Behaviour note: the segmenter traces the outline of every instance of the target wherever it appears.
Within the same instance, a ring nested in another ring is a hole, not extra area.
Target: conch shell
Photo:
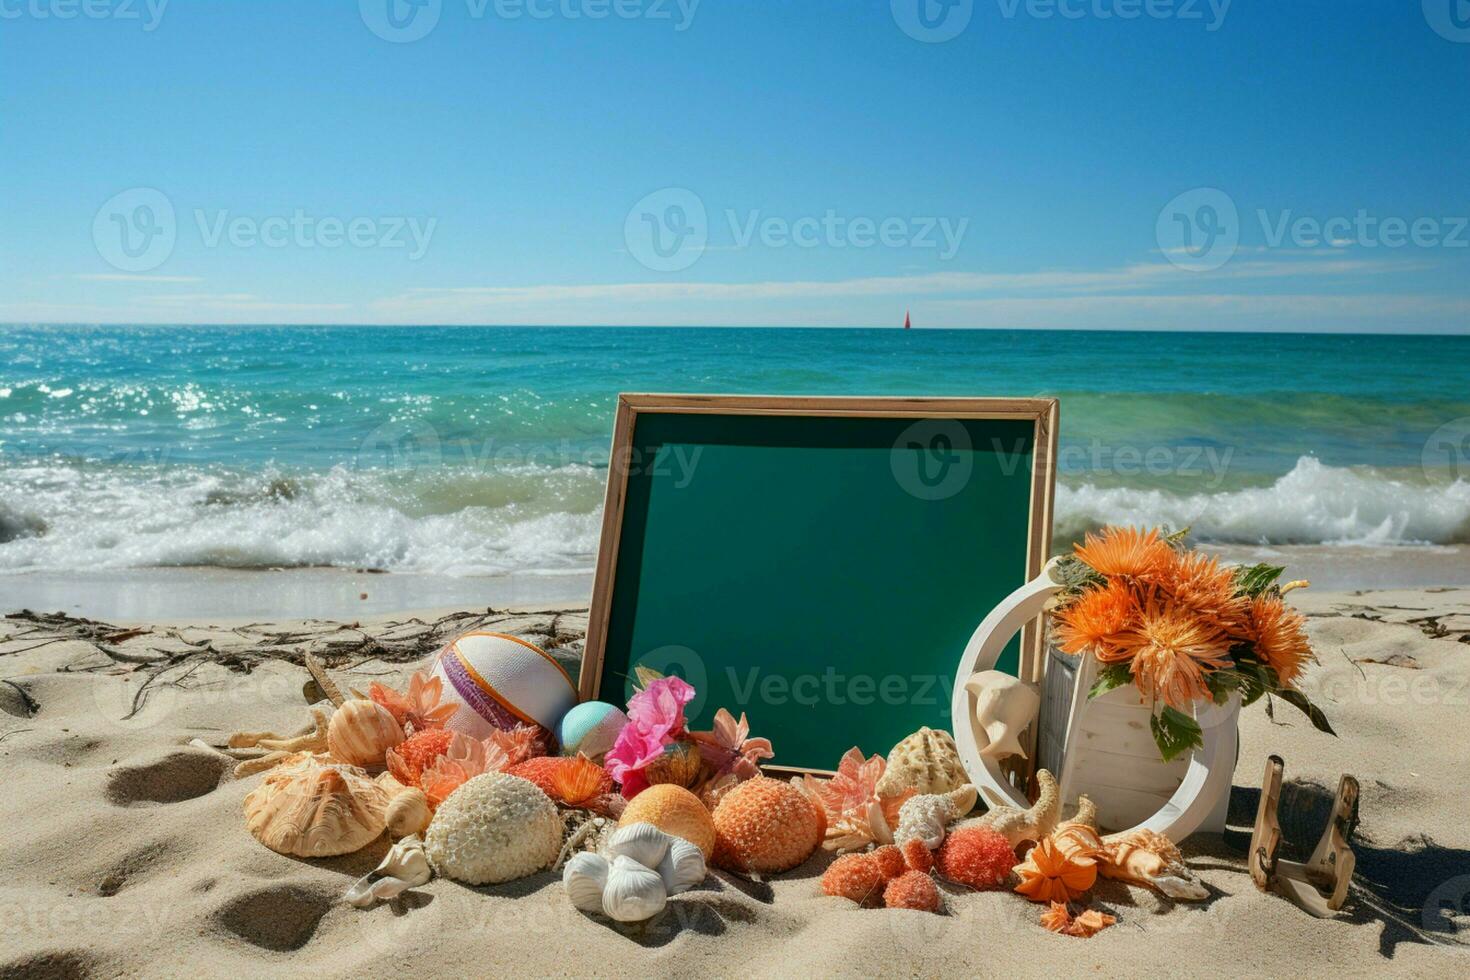
[[[996,806],[977,819],[966,822],[965,826],[990,827],[1001,833],[1014,847],[1027,840],[1038,842],[1048,837],[1056,828],[1060,814],[1060,800],[1056,780],[1047,769],[1039,769],[1036,774],[1039,790],[1038,800],[1031,808],[1024,810],[1008,806]]]
[[[918,839],[930,850],[938,849],[947,832],[948,824],[968,813],[974,806],[979,796],[974,785],[966,784],[947,793],[919,795],[911,798],[900,806],[898,824],[893,836],[894,843],[901,847],[910,840]]]
[[[1103,838],[1099,866],[1102,876],[1132,884],[1150,887],[1175,900],[1200,901],[1208,898],[1209,892],[1198,878],[1187,866],[1177,846],[1163,835],[1145,828]]]
[[[1009,674],[988,669],[971,676],[965,683],[965,689],[975,695],[975,714],[979,729],[985,732],[987,743],[978,749],[980,756],[997,760],[1014,756],[1027,757],[1019,737],[1036,718],[1040,708],[1040,696],[1034,687]]]
[[[391,900],[407,889],[425,884],[432,878],[432,869],[425,852],[422,839],[415,834],[404,838],[391,847],[384,859],[375,869],[352,885],[344,895],[344,901],[359,908],[367,908],[381,900]]]
[[[354,852],[378,837],[386,827],[385,814],[389,799],[385,791],[358,767],[325,761],[303,753],[284,762],[244,799],[244,811],[248,829],[262,844],[279,853],[304,857],[324,857]]]
[[[345,701],[334,713],[328,727],[328,746],[332,756],[341,761],[356,766],[382,766],[387,751],[403,742],[405,738],[404,731],[388,709],[370,700],[355,699]]]
[[[406,788],[392,797],[385,811],[385,820],[390,837],[396,839],[421,834],[427,827],[432,817],[432,813],[426,794],[419,788]]]
[[[970,782],[965,771],[952,736],[947,732],[921,727],[918,731],[899,742],[888,755],[886,767],[876,787],[879,796],[895,796],[907,789],[921,795],[947,793]]]

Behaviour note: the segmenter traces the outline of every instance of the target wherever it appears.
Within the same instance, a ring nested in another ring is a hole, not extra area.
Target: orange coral
[[[884,903],[887,908],[899,908],[933,912],[938,913],[943,905],[938,889],[929,875],[918,871],[907,871],[888,882],[883,894]]]
[[[962,827],[950,832],[935,855],[935,865],[942,876],[975,889],[995,889],[1004,885],[1016,863],[1016,856],[1008,839],[996,830],[986,827]]]
[[[420,787],[422,772],[447,751],[456,733],[442,729],[426,729],[412,735],[400,744],[386,753],[387,768],[404,787]]]
[[[713,814],[717,835],[713,863],[729,870],[763,873],[777,873],[791,869],[806,860],[822,840],[826,827],[825,814],[819,805],[789,783],[758,775],[738,785],[724,795]]]
[[[1077,916],[1072,922],[1066,934],[1083,938],[1089,938],[1104,929],[1116,923],[1116,917],[1096,910],[1089,909]]]
[[[1097,877],[1096,861],[1093,857],[1067,854],[1048,837],[1029,852],[1026,860],[1016,867],[1021,882],[1014,888],[1016,892],[1036,902],[1068,902],[1091,888]]]
[[[1278,596],[1268,594],[1257,597],[1250,603],[1247,619],[1247,635],[1253,641],[1256,654],[1262,662],[1274,669],[1281,684],[1291,686],[1299,676],[1305,663],[1314,659],[1304,628],[1305,616],[1287,607]]]
[[[1219,628],[1199,618],[1189,611],[1155,595],[1150,597],[1142,607],[1138,624],[1121,635],[1118,659],[1127,659],[1136,685],[1142,693],[1159,699],[1177,709],[1187,711],[1194,700],[1209,698],[1209,692],[1205,678],[1210,671],[1231,665],[1229,637]]]
[[[1074,546],[1076,557],[1103,576],[1124,576],[1146,580],[1157,573],[1170,559],[1172,548],[1160,538],[1157,528],[1146,531],[1130,527],[1125,528],[1107,527],[1098,536],[1088,532],[1084,542]]]
[[[1120,581],[1112,581],[1106,588],[1089,590],[1075,601],[1055,614],[1059,646],[1066,653],[1076,655],[1091,651],[1101,659],[1110,660],[1116,657],[1120,648],[1119,639],[1138,613],[1137,604],[1130,589]]]
[[[1053,901],[1049,904],[1049,908],[1040,914],[1040,924],[1049,931],[1057,933],[1065,933],[1072,924],[1072,918],[1065,903]]]
[[[843,855],[837,858],[824,873],[821,880],[821,887],[825,895],[842,897],[868,907],[875,907],[883,896],[886,877],[871,853]]]

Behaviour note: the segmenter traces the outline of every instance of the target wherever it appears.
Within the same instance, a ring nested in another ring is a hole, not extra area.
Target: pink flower
[[[621,730],[612,749],[606,754],[604,762],[607,771],[621,784],[623,795],[630,799],[648,785],[641,770],[663,754],[663,748],[683,733],[685,723],[683,707],[696,696],[693,687],[679,677],[663,677],[652,681],[630,699],[628,706],[629,723]]]

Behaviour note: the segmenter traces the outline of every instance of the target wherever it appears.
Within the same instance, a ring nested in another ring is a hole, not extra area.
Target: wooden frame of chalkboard
[[[1024,560],[1014,555],[1004,572],[1005,589],[994,601],[1039,573],[1050,552],[1059,404],[1056,399],[754,396],[625,393],[620,395],[615,419],[601,539],[579,687],[582,700],[597,699],[607,681],[608,647],[615,611],[637,598],[638,580],[619,590],[618,571],[631,516],[636,548],[643,549],[649,523],[647,491],[634,504],[645,512],[628,514],[630,479],[649,481],[638,445],[638,420],[659,415],[704,417],[712,433],[720,425],[742,424],[740,417],[761,416],[834,421],[830,428],[852,430],[853,425],[839,420],[890,420],[896,425],[933,424],[968,427],[991,422],[1006,426],[1006,433],[1024,433],[1030,482],[1010,497],[1025,504],[1026,513],[997,513],[996,521],[1024,520]],[[1037,622],[1022,630],[1014,672],[1028,681],[1039,681],[1044,662]],[[779,764],[764,767],[771,771],[829,773],[822,765],[782,763],[802,753],[782,750],[783,733],[753,718],[753,733],[774,739]],[[953,615],[966,636],[988,611],[989,607],[956,610]],[[936,672],[952,674],[965,645],[962,640],[953,651],[953,659],[935,665]],[[724,511],[708,515],[710,524],[722,524],[736,517]],[[893,582],[895,596],[903,596],[909,583]],[[862,746],[867,753],[888,751],[889,745]],[[624,690],[602,698],[622,704]],[[895,599],[894,615],[903,615],[903,602]],[[806,441],[812,437],[814,423],[804,427]],[[895,651],[896,664],[903,663],[903,652]],[[854,731],[862,728],[862,720],[853,718]],[[932,727],[950,727],[939,720]],[[826,765],[836,764],[839,752]]]

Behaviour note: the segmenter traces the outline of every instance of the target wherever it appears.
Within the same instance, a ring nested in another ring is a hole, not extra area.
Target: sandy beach
[[[1172,905],[1149,891],[1102,881],[1094,902],[1117,915],[1119,925],[1090,940],[1050,935],[1036,925],[1037,908],[1012,894],[946,889],[947,914],[862,910],[820,894],[816,881],[829,859],[822,851],[796,870],[759,885],[717,872],[642,927],[617,928],[571,909],[557,876],[545,872],[504,886],[472,888],[438,878],[397,901],[363,912],[339,902],[345,887],[379,861],[386,842],[344,858],[308,861],[276,855],[253,840],[242,825],[241,802],[260,777],[233,780],[228,759],[189,742],[220,743],[235,729],[291,729],[306,717],[299,649],[316,651],[348,685],[399,679],[446,636],[480,624],[525,635],[574,664],[587,617],[580,608],[385,615],[348,623],[319,620],[89,623],[70,618],[12,614],[0,630],[0,757],[8,783],[3,806],[8,873],[0,891],[5,938],[0,976],[56,977],[304,975],[322,976],[459,975],[1008,975],[1017,976],[1178,974],[1202,976],[1448,975],[1470,964],[1470,829],[1463,818],[1466,751],[1456,734],[1470,702],[1470,589],[1434,588],[1401,591],[1297,593],[1321,660],[1304,686],[1329,713],[1341,738],[1315,733],[1293,712],[1246,711],[1227,834],[1195,836],[1184,849],[1212,893],[1201,906]],[[1266,754],[1273,751],[1287,760],[1282,813],[1289,843],[1311,848],[1340,773],[1354,773],[1362,785],[1357,878],[1342,917],[1325,922],[1253,887],[1242,863]]]

